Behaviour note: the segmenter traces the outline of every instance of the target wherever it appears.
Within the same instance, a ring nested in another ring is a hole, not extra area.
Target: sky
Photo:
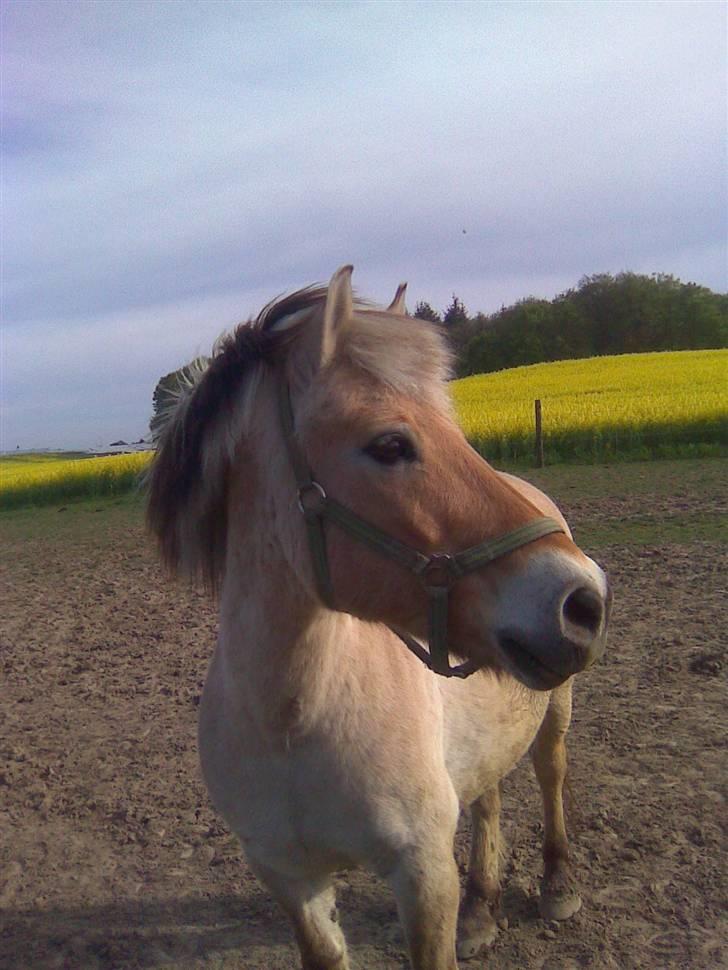
[[[422,299],[443,310],[455,292],[470,310],[488,312],[530,295],[551,299],[587,274],[624,271],[669,273],[720,291],[728,290],[727,217],[727,7],[721,2],[307,2],[2,0],[2,252],[0,358],[0,448],[100,448],[117,439],[134,440],[146,434],[156,380],[209,348],[220,332],[254,315],[272,297],[330,277],[338,266],[351,262],[358,293],[388,304],[399,281],[409,280],[409,308]]]

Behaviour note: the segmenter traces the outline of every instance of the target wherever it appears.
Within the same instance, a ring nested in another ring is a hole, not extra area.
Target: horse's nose
[[[611,598],[611,594],[605,573],[589,559],[585,564],[544,557],[518,578],[514,577],[500,604],[497,638],[506,666],[518,679],[533,689],[551,689],[575,674],[587,669],[601,656],[605,648]]]
[[[606,600],[594,589],[583,585],[567,595],[563,601],[561,608],[560,624],[563,636],[577,648],[581,647],[588,650],[593,642],[599,635],[604,625],[606,610]]]

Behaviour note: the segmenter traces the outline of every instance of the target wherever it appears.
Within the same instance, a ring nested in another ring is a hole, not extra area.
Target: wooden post
[[[542,428],[542,413],[541,400],[536,398],[535,403],[535,432],[536,436],[535,445],[535,451],[536,467],[540,468],[544,467],[544,454]]]

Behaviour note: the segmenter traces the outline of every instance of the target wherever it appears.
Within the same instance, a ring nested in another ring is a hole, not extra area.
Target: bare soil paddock
[[[195,744],[196,708],[215,633],[215,616],[201,595],[165,582],[145,539],[137,500],[10,513],[0,517],[2,568],[0,611],[0,967],[9,970],[140,968],[291,970],[298,965],[288,925],[248,871],[236,843],[211,809],[199,777]],[[577,683],[570,745],[572,801],[569,826],[585,906],[570,923],[548,927],[537,916],[541,808],[529,764],[522,764],[505,783],[503,821],[509,847],[504,863],[504,927],[491,954],[467,965],[502,969],[724,967],[725,859],[725,613],[728,566],[725,520],[728,462],[716,461],[548,470],[533,476],[563,504],[582,543],[609,569],[615,588],[613,631],[606,659]],[[366,874],[353,872],[338,879],[340,908],[355,968],[362,970],[397,970],[407,966],[388,889]],[[457,843],[458,858],[465,862],[464,830]]]

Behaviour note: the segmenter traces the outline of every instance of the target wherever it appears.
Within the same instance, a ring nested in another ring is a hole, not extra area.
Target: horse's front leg
[[[411,848],[404,854],[389,880],[396,898],[401,922],[405,933],[413,970],[457,970],[455,943],[458,907],[460,891],[458,874],[451,841],[440,844],[438,850],[429,845],[426,851],[421,848]]]
[[[490,946],[495,940],[498,930],[496,922],[501,896],[499,873],[500,849],[500,790],[496,784],[470,806],[472,832],[470,858],[466,891],[460,909],[457,949],[458,958],[465,960],[476,956],[483,947]]]
[[[542,795],[544,812],[544,837],[543,846],[544,874],[541,884],[539,911],[544,919],[565,920],[574,915],[581,907],[581,898],[576,890],[571,872],[563,806],[563,789],[567,768],[565,737],[571,720],[572,696],[572,682],[568,681],[552,692],[547,711],[531,749],[531,755]]]
[[[302,970],[350,970],[345,940],[336,919],[335,893],[330,879],[293,880],[251,861],[251,868],[268,888],[290,917],[292,922],[301,957]]]

